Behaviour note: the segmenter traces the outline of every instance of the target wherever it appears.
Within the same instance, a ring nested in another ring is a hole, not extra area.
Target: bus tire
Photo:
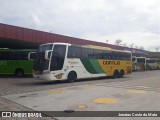
[[[124,72],[124,70],[122,69],[119,74],[119,78],[123,78]]]
[[[68,80],[67,81],[71,83],[75,81],[77,79],[77,75],[76,72],[72,71],[70,72],[69,72],[68,76]]]
[[[16,77],[23,77],[24,75],[24,71],[21,69],[16,69],[15,73]]]
[[[113,77],[114,79],[119,77],[119,73],[118,70],[115,70],[113,74]]]

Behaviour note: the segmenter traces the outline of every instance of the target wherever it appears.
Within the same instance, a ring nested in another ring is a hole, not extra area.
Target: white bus
[[[132,71],[139,71],[146,70],[146,57],[139,57],[133,56],[132,59]]]
[[[149,70],[156,70],[160,68],[160,63],[159,59],[153,58],[146,58],[146,69]]]
[[[137,57],[136,56],[132,56],[132,71],[136,71],[137,69]]]
[[[49,43],[47,44],[43,44],[39,46],[37,53],[30,53],[28,57],[30,58],[28,59],[34,59],[33,72],[33,74],[34,78],[48,80],[67,80],[70,82],[72,82],[77,79],[86,78],[90,78],[108,76],[114,76],[114,78],[121,77],[124,75],[132,72],[131,52],[127,51],[114,50],[99,46],[86,46],[76,45],[65,43]]]

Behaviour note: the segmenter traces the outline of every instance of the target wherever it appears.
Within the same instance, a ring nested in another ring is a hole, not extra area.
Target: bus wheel
[[[124,72],[124,70],[121,70],[119,74],[119,78],[123,78]]]
[[[24,71],[22,69],[18,69],[15,71],[15,75],[18,77],[23,77],[24,75]]]
[[[113,76],[113,78],[118,78],[119,77],[119,73],[118,70],[115,70]]]
[[[68,78],[68,82],[72,83],[73,82],[76,80],[77,76],[76,72],[72,71],[70,73],[69,71]]]

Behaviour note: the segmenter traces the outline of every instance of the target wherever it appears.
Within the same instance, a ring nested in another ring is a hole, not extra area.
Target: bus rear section
[[[17,77],[21,77],[25,75],[31,75],[32,73],[33,61],[29,60],[28,59],[28,53],[32,51],[33,51],[35,50],[21,49],[0,49],[0,75],[16,75]]]

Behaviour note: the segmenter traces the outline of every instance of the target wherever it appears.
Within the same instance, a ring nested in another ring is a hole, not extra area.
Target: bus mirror
[[[31,60],[35,60],[36,56],[36,52],[30,52],[28,55],[28,59]]]
[[[50,60],[50,58],[52,51],[49,50],[45,52],[45,59]]]

